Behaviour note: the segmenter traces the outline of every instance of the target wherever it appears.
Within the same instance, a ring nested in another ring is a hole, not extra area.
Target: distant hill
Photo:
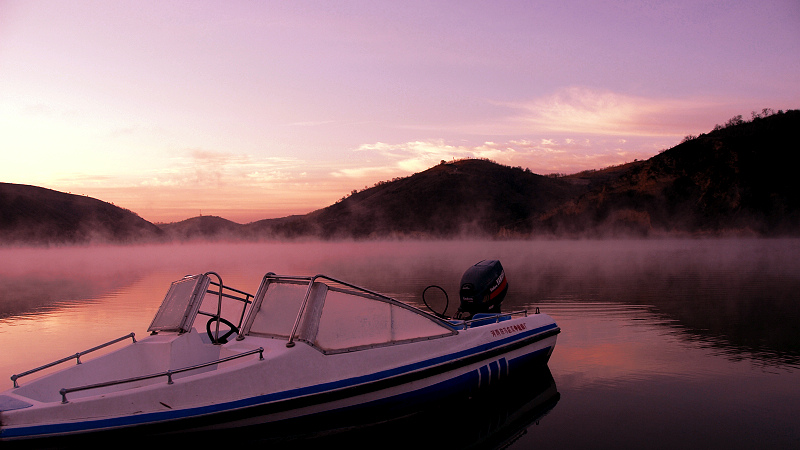
[[[132,212],[93,198],[69,194],[34,186],[4,183],[0,183],[0,244],[54,244],[104,242],[127,243],[161,239],[164,233],[161,229]]]
[[[185,241],[186,240],[209,240],[240,239],[244,237],[243,232],[243,226],[235,222],[216,216],[201,216],[174,223],[159,224],[159,227],[165,232],[165,237],[171,240]]]
[[[800,110],[755,116],[751,122],[736,118],[706,134],[687,138],[684,142],[645,161],[558,177],[537,175],[519,167],[513,168],[485,160],[470,159],[440,164],[422,172],[355,192],[334,204],[308,214],[259,221],[243,225],[219,217],[203,216],[156,227],[133,213],[101,201],[30,186],[0,184],[0,243],[133,242],[145,240],[242,240],[324,238],[446,238],[472,236],[495,238],[523,238],[539,236],[575,237],[721,235],[800,236],[800,179],[796,175],[795,154],[800,150],[797,136],[800,129]]]
[[[280,237],[314,235],[326,238],[424,237],[452,237],[472,235],[491,236],[527,235],[531,233],[537,218],[551,209],[585,191],[585,188],[568,180],[544,177],[519,168],[511,168],[488,161],[472,159],[440,164],[420,173],[391,182],[383,183],[356,193],[326,208],[289,219],[266,220],[250,224],[251,233],[255,235],[269,234]]]

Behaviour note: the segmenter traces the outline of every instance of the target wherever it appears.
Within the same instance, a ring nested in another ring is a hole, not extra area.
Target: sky
[[[32,185],[94,197],[134,211],[151,222],[172,222],[202,215],[217,215],[240,223],[311,212],[376,183],[420,172],[443,161],[480,157],[540,174],[571,173],[645,159],[677,144],[687,135],[707,132],[738,114],[750,119],[752,111],[800,109],[800,3],[796,0],[724,1],[719,0],[408,1],[37,1],[0,1],[0,181]]]

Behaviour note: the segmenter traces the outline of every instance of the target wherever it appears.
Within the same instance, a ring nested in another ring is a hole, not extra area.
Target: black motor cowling
[[[499,313],[501,304],[508,290],[508,283],[501,263],[497,260],[483,260],[472,266],[463,274],[460,285],[460,304],[457,317],[470,320],[475,313]]]

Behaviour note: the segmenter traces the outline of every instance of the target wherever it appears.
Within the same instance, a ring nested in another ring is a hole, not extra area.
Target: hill
[[[190,240],[210,240],[233,239],[239,239],[243,237],[243,226],[235,222],[216,216],[201,216],[174,223],[157,224],[164,232],[166,237],[171,240],[183,241]]]
[[[590,182],[590,190],[550,211],[541,225],[552,232],[595,236],[625,233],[644,235],[657,234],[750,234],[764,236],[797,235],[800,230],[800,181],[796,174],[795,155],[799,150],[797,142],[800,125],[800,111],[795,110],[743,122],[740,117],[732,119],[726,127],[718,127],[710,133],[694,137],[646,161],[635,162],[618,168],[570,176]]]
[[[511,168],[485,160],[470,159],[437,165],[425,171],[392,182],[382,183],[354,194],[329,207],[289,219],[265,220],[250,225],[252,234],[285,237],[313,235],[328,238],[419,237],[452,237],[472,235],[489,236],[517,236],[528,235],[533,231],[537,218],[558,205],[583,192],[586,188],[566,180],[541,176],[519,168]]]
[[[800,179],[795,176],[794,155],[798,150],[797,132],[800,128],[800,110],[754,117],[750,122],[737,117],[708,133],[686,139],[682,143],[647,160],[556,178],[540,176],[521,169],[508,167],[484,160],[465,160],[441,164],[418,174],[358,192],[333,205],[304,216],[260,221],[248,226],[250,236],[352,238],[407,236],[452,237],[471,235],[494,237],[565,236],[578,237],[685,235],[747,235],[770,236],[797,235],[800,231]]]
[[[6,183],[0,183],[0,244],[37,244],[50,245],[55,244],[100,242],[127,243],[161,239],[164,233],[161,229],[132,212],[93,198],[69,194],[39,187]]]
[[[800,128],[800,111],[755,115],[752,121],[743,121],[740,115],[706,134],[685,139],[682,143],[647,160],[565,176],[545,176],[483,160],[471,159],[442,163],[417,174],[387,182],[351,194],[336,203],[308,214],[263,220],[243,225],[215,216],[203,216],[157,227],[131,212],[98,200],[36,187],[0,183],[0,243],[58,244],[100,241],[133,242],[148,240],[242,240],[320,238],[324,239],[417,237],[444,238],[472,236],[496,238],[522,238],[538,236],[563,236],[570,237],[724,235],[793,236],[800,234],[800,179],[795,175],[794,154],[798,152],[797,132]]]

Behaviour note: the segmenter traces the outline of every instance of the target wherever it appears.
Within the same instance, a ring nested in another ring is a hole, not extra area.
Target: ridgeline
[[[164,232],[158,227],[130,211],[90,197],[69,194],[39,187],[5,183],[0,183],[0,245],[45,245],[102,243],[133,243],[163,239]]]
[[[327,207],[307,214],[240,224],[219,217],[202,216],[171,224],[151,224],[132,212],[95,199],[58,192],[38,187],[0,183],[0,245],[45,245],[101,242],[120,243],[204,240],[440,238],[480,237],[484,238],[716,236],[800,236],[800,179],[796,176],[793,155],[799,151],[800,110],[792,111],[755,115],[751,121],[743,121],[739,115],[705,135],[689,136],[680,144],[649,159],[609,168],[558,177],[537,175],[525,169],[500,165],[487,160],[469,159],[440,164],[422,172],[356,192]]]

